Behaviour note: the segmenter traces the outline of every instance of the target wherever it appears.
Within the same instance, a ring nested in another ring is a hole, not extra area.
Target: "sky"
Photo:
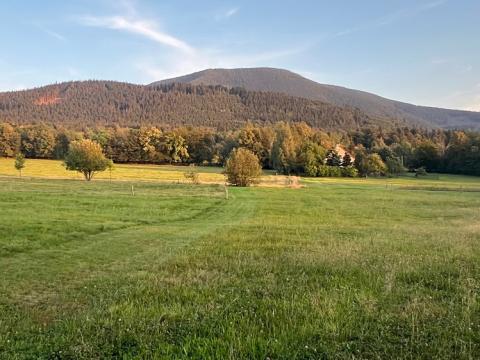
[[[480,111],[480,0],[468,0],[230,0],[226,1],[208,0],[2,0],[0,15],[1,48],[0,53],[0,91],[25,89],[62,81],[96,79],[121,81],[144,84],[209,68],[275,67],[288,69],[316,81],[367,91],[392,99],[423,105]]]

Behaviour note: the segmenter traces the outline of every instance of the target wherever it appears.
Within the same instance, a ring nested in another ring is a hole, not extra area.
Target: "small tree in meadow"
[[[15,165],[14,163],[15,169],[19,171],[19,175],[21,178],[22,173],[22,169],[25,168],[25,158],[23,154],[22,153],[18,153],[16,156],[15,161]]]
[[[81,140],[70,143],[69,151],[65,159],[65,165],[67,170],[77,171],[83,174],[87,181],[91,181],[95,173],[107,170],[107,169],[112,167],[113,164],[111,160],[107,159],[103,153],[101,146],[97,143],[90,140]]]
[[[261,168],[258,157],[250,151],[244,148],[237,149],[234,149],[227,160],[225,168],[225,173],[230,184],[243,187],[248,186],[256,182],[261,174]]]

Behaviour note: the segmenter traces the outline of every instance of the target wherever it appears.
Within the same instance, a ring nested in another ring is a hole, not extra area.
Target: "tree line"
[[[337,106],[316,101],[270,92],[254,92],[239,88],[228,88],[220,86],[212,86],[181,84],[146,86],[104,81],[86,81],[65,83],[24,91],[0,93],[0,120],[14,124],[51,123],[81,129],[85,127],[110,126],[134,127],[147,126],[167,126],[178,127],[188,125],[211,127],[221,130],[243,127],[248,120],[263,126],[281,121],[298,122],[305,120],[313,127],[328,129],[353,129],[375,125],[390,126],[399,121],[388,119],[374,119],[357,109]]]
[[[273,169],[282,174],[295,174],[311,176],[344,176],[397,174],[407,170],[423,169],[429,172],[440,172],[460,174],[480,175],[480,134],[475,132],[444,130],[425,130],[402,127],[390,130],[372,128],[347,132],[329,132],[311,127],[303,122],[280,122],[273,125],[261,125],[249,123],[239,129],[222,131],[206,127],[158,127],[152,126],[130,127],[95,127],[78,130],[45,124],[29,125],[15,125],[0,122],[0,157],[15,157],[19,152],[27,158],[64,159],[72,142],[86,138],[100,145],[107,158],[118,163],[152,163],[157,164],[174,163],[223,166],[233,149],[244,148],[250,150],[258,159],[263,169]]]

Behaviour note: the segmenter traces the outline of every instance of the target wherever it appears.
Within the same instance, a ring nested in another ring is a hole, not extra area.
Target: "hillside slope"
[[[145,86],[106,81],[89,81],[57,84],[31,90],[5,93],[0,93],[0,120],[18,124],[38,123],[42,122],[79,127],[116,125],[125,126],[157,125],[164,126],[181,126],[185,125],[214,127],[222,130],[240,127],[248,121],[261,124],[282,121],[304,121],[313,127],[336,130],[341,129],[347,130],[371,126],[391,127],[404,124],[403,122],[389,119],[379,119],[369,116],[357,109],[337,106],[303,98],[298,98],[279,93],[246,91],[242,89],[227,89],[227,87],[178,84],[151,86]]]
[[[480,113],[418,106],[391,100],[369,93],[337,86],[320,84],[289,71],[280,69],[268,68],[252,68],[250,69],[211,69],[176,78],[159,81],[151,85],[175,83],[187,83],[195,85],[203,84],[208,85],[221,85],[229,88],[236,87],[241,87],[251,91],[263,91],[284,93],[293,96],[317,100],[339,106],[355,107],[374,117],[403,119],[421,126],[470,129],[480,129]]]

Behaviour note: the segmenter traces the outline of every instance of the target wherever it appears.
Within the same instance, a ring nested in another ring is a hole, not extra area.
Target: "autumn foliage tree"
[[[14,158],[19,151],[28,159],[64,159],[72,142],[82,139],[89,139],[101,145],[106,157],[117,163],[152,163],[156,164],[175,163],[205,165],[224,165],[233,148],[246,148],[258,157],[262,168],[273,169],[279,173],[312,176],[355,176],[354,167],[363,175],[396,174],[424,167],[428,172],[480,175],[480,133],[469,131],[438,130],[399,128],[391,130],[381,129],[361,129],[345,133],[329,132],[311,127],[305,123],[284,122],[259,125],[253,122],[240,129],[219,130],[214,128],[183,126],[174,128],[153,126],[127,127],[116,126],[106,127],[101,126],[81,129],[47,124],[19,125],[0,122],[0,157]],[[339,167],[339,157],[333,152],[327,153],[326,149],[335,149],[339,144],[356,157],[345,155]],[[380,160],[367,157],[378,153]]]
[[[83,174],[86,180],[89,181],[93,178],[94,174],[98,172],[104,171],[112,166],[112,161],[106,158],[99,144],[91,140],[81,140],[70,143],[69,151],[65,159],[65,165],[67,170],[77,171]]]
[[[230,156],[227,160],[225,168],[225,173],[230,184],[243,187],[249,186],[257,181],[261,174],[261,168],[258,157],[254,153],[247,149],[243,148],[233,150]]]

